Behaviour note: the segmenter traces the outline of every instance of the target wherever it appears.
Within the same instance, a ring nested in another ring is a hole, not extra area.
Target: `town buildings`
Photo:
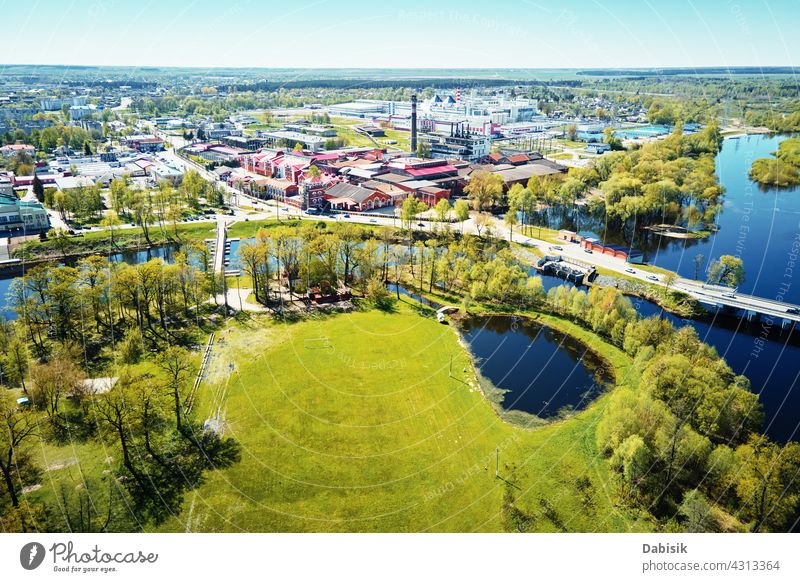
[[[11,195],[0,193],[0,236],[15,236],[23,234],[33,234],[48,230],[50,226],[48,214],[40,203],[19,199],[13,192]]]

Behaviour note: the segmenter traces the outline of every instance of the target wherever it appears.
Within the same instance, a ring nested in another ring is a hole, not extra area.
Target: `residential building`
[[[28,154],[32,159],[35,155],[35,150],[34,146],[26,144],[11,144],[0,147],[0,158],[3,158],[7,159],[12,158],[19,154]]]
[[[19,200],[15,194],[10,195],[0,194],[0,235],[7,236],[16,236],[46,231],[50,228],[49,216],[43,206],[37,202]]]

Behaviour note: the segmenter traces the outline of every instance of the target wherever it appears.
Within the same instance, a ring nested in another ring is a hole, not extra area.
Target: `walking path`
[[[218,217],[217,222],[217,231],[215,247],[214,266],[214,273],[222,273],[224,269],[224,262],[226,238],[226,232],[227,228],[225,219],[222,217]]]

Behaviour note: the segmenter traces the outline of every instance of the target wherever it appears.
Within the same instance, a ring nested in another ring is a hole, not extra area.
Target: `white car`
[[[649,275],[646,278],[653,281],[659,281],[659,278],[655,275],[651,275],[653,274]]]
[[[630,268],[626,268],[625,271],[627,273],[634,274],[637,272],[634,269],[629,267]]]

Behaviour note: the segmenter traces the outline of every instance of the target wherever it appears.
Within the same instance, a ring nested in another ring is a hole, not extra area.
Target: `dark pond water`
[[[496,386],[507,391],[502,403],[505,409],[521,410],[542,418],[551,418],[564,409],[580,410],[600,394],[613,380],[605,369],[603,361],[585,345],[572,337],[527,319],[504,316],[470,318],[463,326],[463,334],[476,358],[480,372]]]

